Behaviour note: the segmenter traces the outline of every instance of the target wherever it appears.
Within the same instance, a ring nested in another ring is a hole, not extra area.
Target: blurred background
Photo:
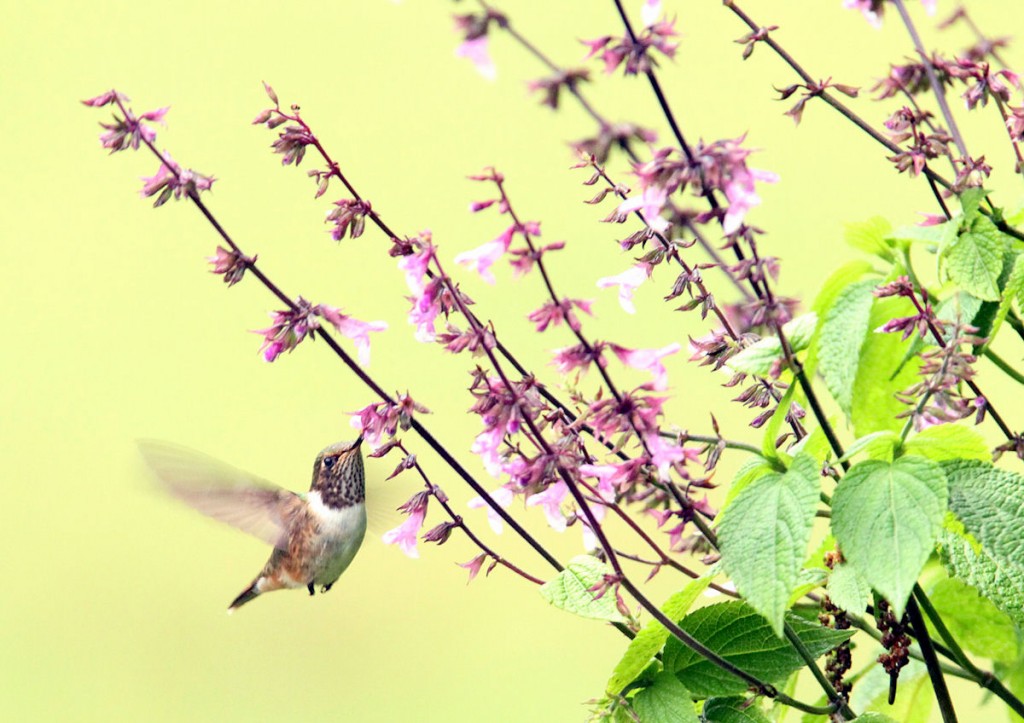
[[[278,720],[296,717],[361,721],[583,720],[625,645],[611,628],[552,609],[528,584],[500,570],[467,586],[461,563],[477,554],[460,536],[413,561],[378,538],[399,516],[372,530],[361,554],[328,596],[275,593],[228,618],[224,608],[261,567],[268,553],[261,543],[185,509],[152,489],[135,449],[136,438],[164,439],[201,450],[296,490],[307,488],[313,456],[326,444],[352,436],[347,414],[375,400],[321,344],[308,344],[269,365],[256,352],[274,300],[249,280],[229,290],[207,268],[218,239],[193,207],[177,203],[155,210],[137,192],[158,165],[146,153],[107,156],[96,140],[107,113],[78,103],[114,86],[131,97],[135,111],[172,106],[156,143],[183,165],[218,177],[207,203],[233,236],[286,291],[392,326],[374,339],[371,373],[387,390],[408,391],[435,414],[423,419],[446,445],[493,487],[469,449],[479,421],[467,414],[470,359],[416,343],[406,320],[405,283],[377,232],[334,244],[321,220],[337,190],[316,202],[306,169],[283,168],[268,148],[274,135],[249,123],[268,103],[259,81],[271,82],[285,104],[298,103],[348,177],[400,234],[431,229],[445,259],[492,239],[505,225],[493,213],[469,214],[467,204],[490,194],[465,178],[490,164],[500,169],[521,216],[541,221],[545,239],[569,243],[550,263],[561,294],[597,299],[590,335],[634,347],[656,347],[705,333],[698,316],[677,314],[659,298],[671,280],[663,270],[637,294],[638,316],[624,315],[612,290],[597,290],[593,282],[631,265],[614,241],[628,228],[599,223],[611,207],[593,207],[565,141],[593,134],[591,122],[568,100],[557,115],[527,96],[526,82],[547,72],[500,32],[490,41],[498,78],[489,83],[455,52],[451,15],[477,6],[439,2],[213,3],[184,0],[170,4],[47,2],[9,5],[0,35],[4,172],[0,176],[0,274],[7,342],[0,368],[0,456],[5,466],[0,534],[0,715],[8,720]],[[781,174],[749,219],[768,232],[761,249],[782,258],[781,292],[809,299],[830,271],[855,253],[842,243],[842,223],[881,215],[900,225],[936,209],[926,185],[895,174],[880,148],[823,104],[811,102],[796,128],[772,89],[797,80],[763,45],[744,63],[733,41],[747,31],[719,2],[665,2],[682,34],[676,62],[664,62],[663,82],[691,142],[740,136],[759,151],[749,165]],[[759,23],[781,25],[776,37],[815,76],[866,88],[913,50],[893,17],[878,31],[838,2],[749,0],[742,5]],[[460,270],[465,287],[519,358],[554,386],[549,350],[570,343],[561,329],[538,338],[523,316],[544,301],[538,278],[515,279],[502,267],[495,288]],[[516,28],[563,65],[580,65],[586,48],[577,40],[621,32],[611,1],[503,2]],[[758,442],[747,411],[727,401],[736,393],[679,355],[670,362],[673,422],[696,433],[707,432],[712,409],[727,436]],[[645,83],[600,76],[587,95],[605,115],[666,130]],[[1020,195],[998,116],[960,113],[975,152],[1000,161],[992,186],[1006,206]],[[1021,18],[1017,2],[988,0],[971,4],[973,16],[990,33],[1014,33]],[[479,509],[466,517],[503,554],[542,577],[548,569],[510,534],[494,537]],[[943,0],[934,19],[911,4],[929,47],[960,48],[972,41],[964,29],[939,37],[934,24],[954,8]],[[419,488],[411,475],[384,484],[397,459],[369,461],[370,479],[396,505]],[[411,435],[407,440],[460,510],[470,495]],[[577,529],[557,537],[531,508],[527,522],[563,558],[582,551]],[[877,126],[888,114],[865,93],[849,103]],[[743,460],[728,456],[717,473],[723,484]],[[657,579],[651,597],[662,600],[677,582]],[[709,272],[712,290],[729,299],[723,280]],[[955,688],[965,701],[981,700],[975,688]],[[1021,68],[1022,49],[1012,45],[1006,56]]]

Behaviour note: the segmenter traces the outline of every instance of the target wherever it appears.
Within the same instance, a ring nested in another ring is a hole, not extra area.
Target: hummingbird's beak
[[[354,442],[351,449],[355,449],[359,447],[363,441],[363,436],[361,433]]]

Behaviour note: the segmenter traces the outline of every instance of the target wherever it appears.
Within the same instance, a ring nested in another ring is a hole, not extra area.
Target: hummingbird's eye
[[[325,457],[323,461],[323,465],[326,469],[330,470],[334,465],[337,460],[337,457]]]

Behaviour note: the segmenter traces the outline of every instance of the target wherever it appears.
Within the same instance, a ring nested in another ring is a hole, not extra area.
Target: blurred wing
[[[398,507],[406,501],[410,493],[407,485],[402,486],[402,482],[409,482],[410,478],[404,476],[396,479],[366,485],[365,496],[365,502],[367,517],[367,529],[369,534],[378,538],[385,532],[400,525],[405,519],[405,514],[399,511]]]
[[[137,443],[144,460],[166,491],[206,515],[229,524],[280,549],[287,549],[289,526],[303,503],[298,495],[208,456],[183,447],[160,441],[141,440]]]

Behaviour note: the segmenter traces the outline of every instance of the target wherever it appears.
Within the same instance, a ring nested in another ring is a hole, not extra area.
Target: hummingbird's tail
[[[260,578],[258,578],[240,594],[238,595],[230,605],[228,609],[229,614],[238,608],[256,598],[260,593],[259,586]]]

